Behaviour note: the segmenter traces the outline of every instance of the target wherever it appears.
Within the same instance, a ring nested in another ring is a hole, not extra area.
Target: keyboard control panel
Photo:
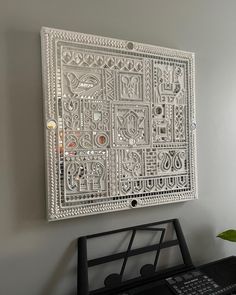
[[[188,272],[171,277],[167,278],[166,281],[169,286],[173,291],[177,295],[211,295],[236,294],[236,284],[227,286],[228,287],[222,287],[217,284],[214,280],[205,274],[198,270],[194,270]]]

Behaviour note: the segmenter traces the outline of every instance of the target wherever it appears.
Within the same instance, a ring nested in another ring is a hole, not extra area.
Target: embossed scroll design
[[[126,209],[194,199],[197,197],[195,158],[195,141],[194,76],[194,57],[192,53],[185,52],[137,43],[47,28],[42,28],[42,45],[44,97],[47,171],[48,215],[49,220],[54,220]]]

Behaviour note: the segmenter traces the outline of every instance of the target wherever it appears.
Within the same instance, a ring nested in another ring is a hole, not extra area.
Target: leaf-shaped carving
[[[159,158],[161,161],[160,167],[162,171],[166,172],[167,171],[171,169],[172,164],[171,157],[168,153],[160,152],[159,154]]]

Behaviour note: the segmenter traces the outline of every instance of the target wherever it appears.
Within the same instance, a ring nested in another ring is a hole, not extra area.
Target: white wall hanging
[[[48,209],[48,219],[53,220],[155,205],[188,200],[197,198],[195,155],[196,131],[194,100],[194,53],[185,52],[138,43],[48,28],[41,28],[44,96]]]

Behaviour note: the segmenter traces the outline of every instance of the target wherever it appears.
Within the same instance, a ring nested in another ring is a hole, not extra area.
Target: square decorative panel
[[[41,28],[44,96],[48,209],[48,220],[54,220],[142,207],[188,200],[197,198],[195,155],[196,151],[196,131],[194,97],[194,54],[186,52],[138,43],[48,28]]]

